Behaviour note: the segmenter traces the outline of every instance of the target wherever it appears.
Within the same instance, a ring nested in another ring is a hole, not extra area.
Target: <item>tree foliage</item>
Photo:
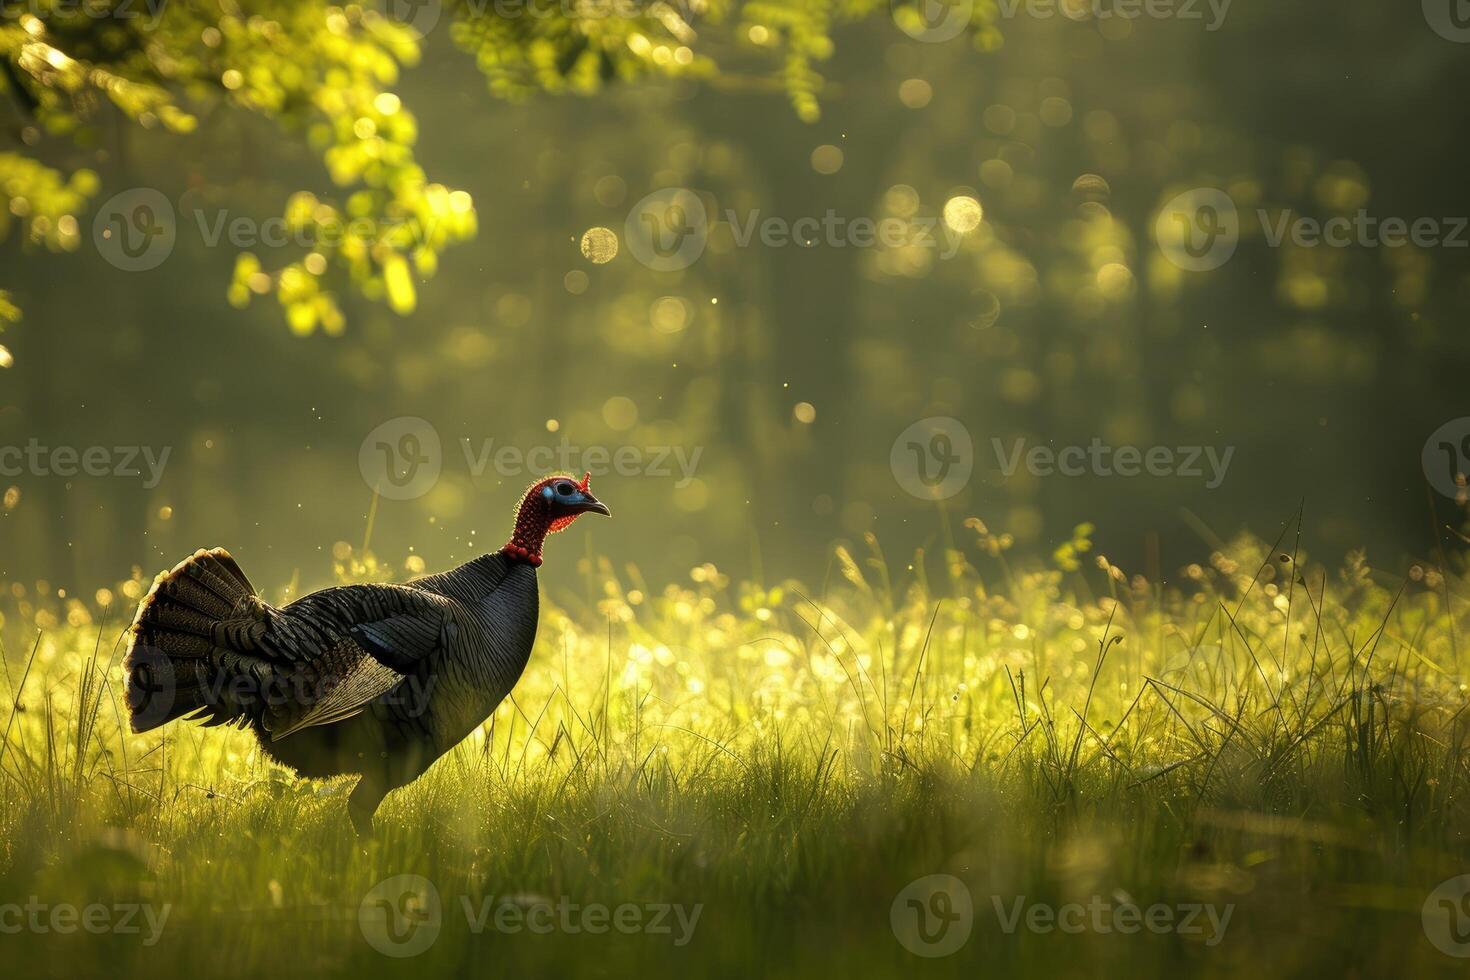
[[[0,103],[19,120],[3,134],[18,145],[0,151],[0,243],[15,233],[27,247],[74,252],[84,241],[79,219],[100,188],[99,177],[86,169],[67,174],[39,162],[50,141],[69,140],[82,147],[97,145],[100,126],[119,116],[140,128],[189,135],[205,113],[220,104],[266,117],[317,151],[337,193],[329,199],[302,192],[287,201],[283,217],[294,238],[311,243],[310,251],[281,268],[265,269],[255,255],[241,254],[227,299],[241,307],[258,294],[275,294],[294,332],[341,332],[345,321],[336,297],[340,283],[403,314],[416,306],[416,282],[433,277],[441,251],[476,234],[474,203],[467,193],[431,180],[415,157],[416,118],[394,91],[402,70],[418,64],[424,39],[423,4],[405,4],[406,23],[371,5],[275,0],[28,0],[0,5]],[[516,100],[540,93],[593,95],[610,82],[717,76],[722,61],[750,56],[773,63],[799,117],[815,120],[822,79],[813,66],[831,56],[833,27],[887,10],[886,0],[692,0],[679,7],[657,0],[447,0],[431,20],[447,24],[456,47],[472,56],[494,96]]]

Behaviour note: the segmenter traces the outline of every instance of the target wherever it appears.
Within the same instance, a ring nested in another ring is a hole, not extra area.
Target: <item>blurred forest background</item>
[[[532,91],[502,99],[444,24],[427,31],[420,60],[389,87],[417,120],[415,155],[430,179],[473,197],[477,234],[442,251],[432,280],[415,273],[416,303],[376,302],[348,289],[334,294],[341,316],[291,324],[271,298],[230,305],[240,249],[203,240],[190,209],[265,221],[299,191],[336,194],[321,155],[295,127],[221,104],[200,110],[192,133],[100,113],[95,146],[30,131],[22,101],[0,97],[0,151],[98,176],[92,206],[132,187],[159,190],[180,213],[176,247],[156,269],[119,270],[93,244],[91,207],[77,210],[78,241],[52,249],[0,224],[0,284],[23,317],[0,336],[13,363],[0,371],[0,445],[173,447],[163,480],[25,475],[1,480],[0,579],[90,593],[142,564],[149,573],[202,546],[228,546],[260,586],[327,581],[334,542],[363,543],[373,499],[357,465],[364,437],[394,416],[427,418],[444,441],[443,476],[424,497],[378,504],[370,545],[395,562],[412,551],[435,569],[500,545],[525,476],[470,475],[460,444],[700,447],[696,478],[606,475],[593,483],[616,517],[552,543],[546,572],[570,585],[587,544],[659,582],[709,560],[734,575],[824,577],[831,541],[874,531],[891,557],[941,546],[969,515],[1015,536],[1017,551],[1047,554],[1083,520],[1097,524],[1097,548],[1131,571],[1168,573],[1244,527],[1271,538],[1305,501],[1305,540],[1321,559],[1365,545],[1377,560],[1429,553],[1436,535],[1420,454],[1430,432],[1466,411],[1470,251],[1450,248],[1269,247],[1251,211],[1448,218],[1470,213],[1463,160],[1470,50],[1431,31],[1418,6],[1236,3],[1216,31],[1198,20],[1034,17],[982,8],[983,40],[928,43],[906,36],[883,5],[833,28],[816,119],[748,26],[822,4],[768,4],[709,28],[690,15],[720,70],[612,81],[594,93]],[[978,199],[985,218],[950,259],[934,248],[738,247],[731,227],[717,223],[703,257],[682,272],[651,271],[623,247],[610,262],[590,262],[578,245],[590,228],[624,231],[629,209],[651,191],[676,186],[698,190],[719,209],[781,217],[935,215],[957,194]],[[1208,491],[1200,478],[1003,476],[990,442],[1085,446],[1095,435],[1112,444],[1236,447],[1224,483]],[[1221,269],[1185,273],[1162,256],[1152,236],[1160,205],[1184,189],[1222,187],[1242,206],[1241,244]],[[890,471],[890,446],[908,425],[932,415],[960,418],[975,439],[975,477],[942,506],[910,496]],[[302,261],[303,249],[253,249],[272,267]]]

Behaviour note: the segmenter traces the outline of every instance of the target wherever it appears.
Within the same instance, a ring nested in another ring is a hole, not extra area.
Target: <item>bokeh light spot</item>
[[[626,431],[632,428],[638,421],[638,407],[631,399],[624,396],[614,396],[605,402],[602,409],[602,415],[605,423],[612,429],[616,431]]]
[[[678,296],[664,296],[654,301],[650,310],[650,318],[653,328],[662,333],[679,333],[687,327],[689,316],[689,306]]]
[[[617,234],[607,227],[598,226],[587,230],[581,238],[580,247],[582,255],[595,264],[606,264],[618,255],[619,245]]]
[[[974,197],[966,195],[956,195],[947,201],[943,209],[943,218],[946,225],[958,233],[967,234],[979,226],[983,217],[983,209],[979,201]]]
[[[828,175],[837,173],[842,167],[844,160],[844,154],[841,148],[831,144],[824,144],[812,150],[811,159],[811,166],[817,173]]]
[[[911,78],[903,81],[899,87],[899,100],[907,107],[911,109],[919,109],[928,105],[932,99],[933,94],[931,84],[923,79]]]

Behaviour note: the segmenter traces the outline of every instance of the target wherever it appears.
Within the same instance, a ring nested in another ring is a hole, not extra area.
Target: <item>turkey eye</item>
[[[572,484],[564,482],[558,484],[556,488],[559,495],[570,495],[573,490]]]

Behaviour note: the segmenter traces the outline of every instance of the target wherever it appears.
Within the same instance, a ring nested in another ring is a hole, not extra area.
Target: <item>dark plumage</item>
[[[359,831],[371,825],[371,817],[386,793],[413,780],[487,718],[520,678],[534,641],[538,615],[537,569],[544,539],[585,512],[609,513],[582,481],[555,476],[531,486],[521,500],[512,537],[505,547],[449,571],[400,585],[355,585],[324,589],[277,609],[260,599],[234,559],[223,549],[200,551],[157,579],[133,621],[125,665],[128,671],[127,702],[134,732],[148,731],[180,717],[213,725],[232,723],[252,729],[267,755],[309,777],[359,773],[362,777],[349,799],[349,813]]]

